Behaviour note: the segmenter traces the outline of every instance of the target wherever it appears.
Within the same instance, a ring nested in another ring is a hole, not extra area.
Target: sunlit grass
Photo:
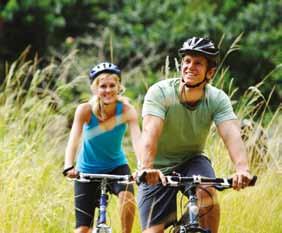
[[[68,83],[66,76],[72,60],[68,58],[61,64],[52,63],[41,69],[37,67],[38,60],[26,62],[20,59],[7,68],[7,80],[1,87],[0,100],[0,200],[1,204],[0,213],[0,233],[65,233],[72,232],[74,227],[73,182],[65,179],[61,174],[64,157],[64,151],[69,131],[67,115],[72,113],[74,104],[66,97],[66,93],[75,85],[81,82],[82,76]],[[281,149],[282,121],[280,108],[272,115],[271,120],[263,126],[269,136],[268,146],[271,159],[267,165],[267,169],[258,174],[258,182],[256,187],[247,189],[239,192],[229,190],[219,194],[221,207],[221,219],[220,232],[240,233],[255,232],[263,233],[271,232],[278,233],[282,231],[281,223],[282,219],[281,211],[282,207],[282,168]],[[267,106],[268,99],[260,96],[259,88],[249,88],[252,93],[248,93],[241,99],[236,107],[240,117],[248,116],[252,120],[263,121],[262,117],[268,113]],[[207,142],[207,150],[213,162],[218,176],[227,176],[233,174],[233,168],[224,146],[213,129]],[[109,207],[109,217],[114,233],[121,233],[116,197],[111,196]],[[130,156],[129,160],[132,168],[136,168],[136,161],[131,148],[126,146],[126,150]],[[265,114],[260,117],[253,105],[257,103],[262,100],[260,107],[266,109]],[[137,212],[133,232],[137,233],[141,232]],[[57,80],[55,84],[45,83],[47,76],[50,82]],[[231,84],[229,95],[236,89]],[[26,86],[27,79],[31,80],[31,85]],[[61,76],[59,70],[63,71]]]
[[[282,201],[281,192],[282,176],[276,171],[269,170],[265,173],[260,175],[256,186],[239,192],[231,191],[220,194],[221,212],[221,223],[220,232],[232,233],[243,232],[258,232],[262,233],[273,232],[281,232],[281,227],[282,213],[281,215]]]

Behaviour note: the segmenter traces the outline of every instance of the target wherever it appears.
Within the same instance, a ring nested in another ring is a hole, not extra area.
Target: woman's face
[[[119,91],[119,84],[118,79],[116,76],[112,75],[106,75],[98,79],[97,91],[96,93],[98,97],[102,100],[105,105],[108,105],[116,102]]]

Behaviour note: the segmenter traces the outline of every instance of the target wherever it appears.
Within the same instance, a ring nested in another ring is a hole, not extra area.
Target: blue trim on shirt
[[[117,103],[115,118],[115,126],[110,130],[105,130],[101,128],[98,119],[92,112],[90,120],[88,124],[84,124],[83,129],[83,139],[76,166],[77,170],[81,172],[92,173],[105,173],[110,171],[117,167],[128,163],[124,151],[122,147],[122,142],[125,132],[126,128],[126,124],[122,122],[122,116],[123,104],[120,102]]]

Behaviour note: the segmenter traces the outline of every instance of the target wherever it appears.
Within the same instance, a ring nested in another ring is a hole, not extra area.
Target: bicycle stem
[[[188,192],[189,198],[188,208],[189,212],[189,225],[194,227],[198,227],[199,225],[199,208],[197,204],[198,198],[197,200],[196,191],[196,185],[192,185]]]
[[[99,212],[98,225],[101,224],[105,224],[106,222],[106,212],[107,202],[106,185],[107,184],[106,179],[102,179],[101,184],[101,188],[100,205]]]

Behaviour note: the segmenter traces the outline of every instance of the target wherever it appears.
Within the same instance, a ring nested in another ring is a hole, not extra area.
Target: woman
[[[71,178],[76,176],[77,172],[92,173],[101,173],[124,175],[130,174],[129,165],[122,147],[122,142],[127,124],[129,128],[133,147],[137,155],[140,138],[140,129],[138,123],[137,113],[132,105],[130,105],[126,98],[119,95],[122,91],[121,80],[121,71],[116,65],[105,62],[97,65],[91,70],[90,75],[91,88],[93,95],[91,101],[81,104],[77,107],[68,143],[66,148],[64,169],[63,174]],[[94,183],[83,183],[75,181],[75,195],[76,233],[83,233],[90,232],[94,216],[94,211],[99,199],[100,192],[98,188],[99,184]],[[132,185],[128,186],[120,184],[115,184],[111,186],[111,192],[118,196],[120,205],[120,211],[122,230],[123,233],[129,233],[131,232],[135,211],[135,203]],[[75,167],[73,167],[81,136],[82,140],[81,147]]]

